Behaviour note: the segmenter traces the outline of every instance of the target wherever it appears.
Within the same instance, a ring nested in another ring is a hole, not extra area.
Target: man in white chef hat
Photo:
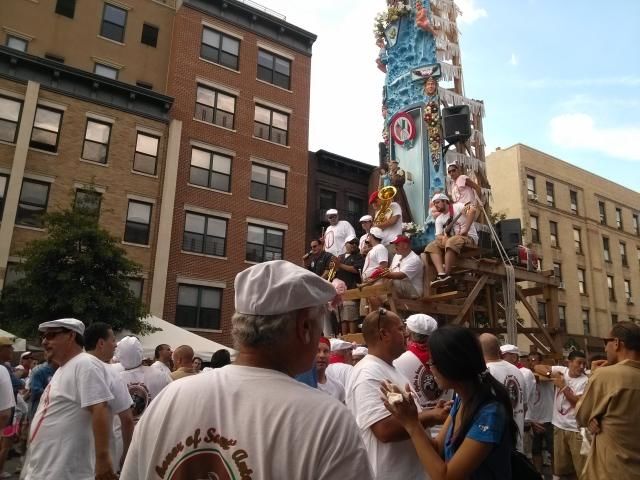
[[[294,380],[293,376],[310,370],[316,356],[326,305],[337,293],[330,283],[305,269],[282,259],[255,265],[239,273],[235,280],[235,313],[232,318],[232,335],[239,352],[234,364],[173,382],[152,402],[139,422],[120,478],[124,480],[147,478],[238,478],[250,476],[255,479],[299,478],[360,480],[372,478],[365,450],[353,417],[337,400]]]

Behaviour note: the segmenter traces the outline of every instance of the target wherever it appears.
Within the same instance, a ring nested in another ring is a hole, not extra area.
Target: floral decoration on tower
[[[409,0],[387,0],[387,9],[375,16],[374,30],[374,34],[376,41],[385,39],[385,32],[389,25],[399,20],[401,16],[408,15],[412,10]]]

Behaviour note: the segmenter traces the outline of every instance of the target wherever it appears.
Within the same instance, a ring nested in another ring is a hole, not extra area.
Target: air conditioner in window
[[[562,280],[560,283],[559,281],[559,288],[561,289],[565,289],[565,284]]]
[[[633,298],[627,298],[626,300],[626,304],[629,305],[633,305],[634,303],[632,299]]]
[[[534,201],[538,201],[538,195],[534,193],[529,192],[528,195],[528,199]]]

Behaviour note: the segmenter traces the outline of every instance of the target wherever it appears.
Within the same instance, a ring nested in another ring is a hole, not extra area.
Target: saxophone
[[[380,210],[377,212],[373,221],[374,226],[377,226],[385,221],[391,217],[392,213],[390,206],[394,199],[397,193],[397,188],[392,186],[384,187],[378,191],[378,199],[381,200]]]

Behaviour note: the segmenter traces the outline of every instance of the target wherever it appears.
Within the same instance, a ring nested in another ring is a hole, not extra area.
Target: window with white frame
[[[570,190],[570,208],[572,213],[576,215],[578,214],[578,195],[577,191]]]
[[[30,143],[30,147],[51,152],[57,152],[59,140],[59,136],[63,113],[62,111],[47,107],[39,106],[36,109]]]
[[[616,208],[615,210],[616,226],[619,230],[623,230],[623,226],[622,209],[620,208]]]
[[[109,123],[100,121],[93,119],[87,119],[82,155],[82,159],[91,161],[103,164],[107,164],[110,137],[112,125]]]
[[[152,204],[136,200],[129,200],[124,237],[124,241],[130,243],[144,245],[149,245]]]
[[[100,33],[101,36],[121,43],[124,42],[125,29],[127,17],[127,11],[114,5],[105,2]]]
[[[539,231],[538,222],[538,217],[534,215],[530,215],[531,242],[536,243],[540,243]]]
[[[586,279],[585,270],[580,268],[577,269],[577,273],[579,292],[582,296],[587,294],[586,283]]]
[[[620,242],[619,246],[620,252],[621,262],[623,266],[627,267],[628,265],[628,259],[627,254],[626,245],[624,242]]]
[[[139,172],[151,175],[156,175],[157,171],[157,165],[159,142],[160,138],[157,136],[141,132],[137,132],[136,146],[133,163],[133,170]]]
[[[579,228],[573,228],[574,245],[576,254],[577,253],[582,254],[583,252],[582,248],[581,231]]]
[[[613,276],[607,276],[607,284],[609,299],[610,301],[614,301],[616,300],[615,291],[614,280]]]
[[[15,223],[19,225],[27,226],[37,228],[43,228],[43,221],[42,217],[47,209],[49,197],[50,183],[28,179],[24,179],[22,185],[18,206]]]
[[[625,278],[624,283],[625,299],[627,303],[633,302],[632,301],[631,281]]]
[[[18,100],[11,98],[0,96],[0,141],[11,143],[15,143],[17,136],[22,107],[22,102]]]
[[[552,247],[557,248],[559,247],[558,232],[558,223],[553,221],[549,221],[550,233],[550,242]]]

